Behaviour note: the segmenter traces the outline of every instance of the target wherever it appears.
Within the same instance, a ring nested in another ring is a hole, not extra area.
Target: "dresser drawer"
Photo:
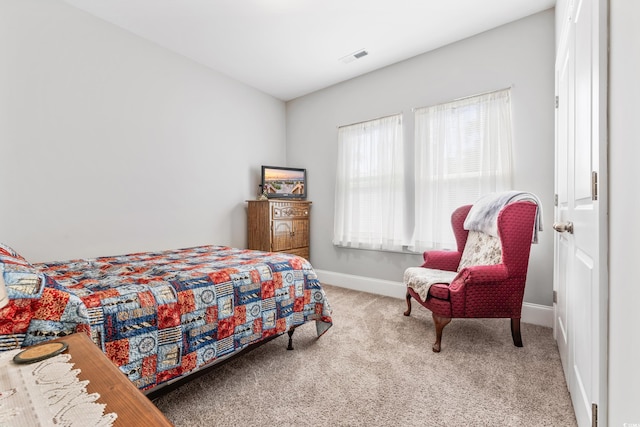
[[[300,204],[288,203],[284,202],[282,203],[274,203],[272,206],[272,215],[273,219],[298,218],[309,218],[309,208],[308,204]]]

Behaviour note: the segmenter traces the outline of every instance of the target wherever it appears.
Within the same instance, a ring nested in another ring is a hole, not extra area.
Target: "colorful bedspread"
[[[291,255],[237,249],[219,246],[205,246],[184,249],[38,264],[16,263],[12,265],[0,256],[11,303],[0,311],[0,348],[8,349],[17,342],[24,346],[79,331],[87,331],[109,358],[142,390],[150,389],[257,342],[313,320],[319,337],[332,325],[330,305],[311,265],[303,258]]]

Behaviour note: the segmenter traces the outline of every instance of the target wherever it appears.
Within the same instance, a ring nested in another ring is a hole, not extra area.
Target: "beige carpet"
[[[316,339],[314,324],[299,327],[294,334],[294,351],[286,351],[287,337],[283,336],[158,399],[156,404],[176,426],[304,426],[572,426],[576,424],[551,328],[522,324],[523,348],[513,347],[508,319],[454,320],[444,329],[442,353],[436,354],[430,350],[435,333],[429,312],[414,302],[412,317],[402,316],[407,304],[401,300],[329,286],[324,286],[333,309],[334,326],[321,338]]]

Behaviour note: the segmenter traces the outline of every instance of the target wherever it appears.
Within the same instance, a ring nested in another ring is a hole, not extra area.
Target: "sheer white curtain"
[[[448,103],[417,109],[415,113],[415,226],[409,249],[420,251],[430,248],[455,248],[455,241],[450,224],[451,213],[459,206],[472,203],[483,194],[512,189],[512,134],[510,88]]]
[[[406,206],[404,183],[404,158],[402,120],[401,114],[356,124],[340,127],[338,131],[338,158],[336,178],[334,228],[333,245],[371,249],[400,250],[406,242],[404,221]]]

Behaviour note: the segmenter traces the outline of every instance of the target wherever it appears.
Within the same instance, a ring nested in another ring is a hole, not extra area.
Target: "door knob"
[[[568,222],[566,223],[554,223],[553,225],[553,229],[558,232],[565,232],[565,231],[571,234],[573,234],[573,224],[572,222]]]

